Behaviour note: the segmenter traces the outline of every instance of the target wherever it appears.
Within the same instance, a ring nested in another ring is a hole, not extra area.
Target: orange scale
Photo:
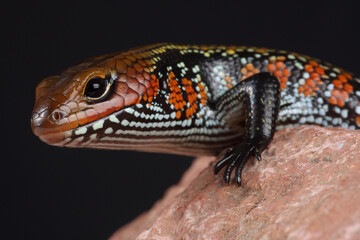
[[[139,82],[140,83],[144,83],[144,76],[140,73],[139,72],[136,76],[136,78]]]
[[[117,86],[115,90],[115,92],[119,95],[124,96],[128,90],[129,89],[129,85],[128,87],[127,83],[123,82],[118,82]]]
[[[124,74],[120,74],[122,75],[118,76],[118,81],[121,82],[126,82],[126,81],[128,77],[128,76]]]
[[[251,72],[247,72],[246,76],[249,77],[253,75],[253,73]]]
[[[118,73],[126,73],[127,69],[127,65],[122,61],[118,60],[116,63],[116,66],[115,67]]]
[[[183,84],[188,85],[188,80],[186,78],[182,78],[184,79],[181,79],[183,83]]]
[[[346,91],[342,90],[340,92],[342,99],[346,100],[347,99],[349,98],[349,95]]]
[[[280,83],[280,87],[281,89],[285,89],[287,87],[285,83]]]
[[[138,60],[138,62],[142,67],[146,67],[148,65],[142,60]]]
[[[180,109],[183,110],[185,105],[186,105],[186,102],[184,101],[180,103]]]
[[[149,81],[150,79],[150,75],[146,72],[143,73],[145,79]]]
[[[80,125],[83,125],[87,123],[87,118],[85,112],[81,111],[77,113],[76,114],[76,115]]]
[[[303,86],[299,86],[298,88],[298,92],[301,93],[305,92],[304,91],[304,87]]]
[[[338,98],[337,100],[337,104],[339,107],[343,107],[344,105],[344,101],[342,99]]]
[[[360,116],[357,116],[355,119],[356,122],[359,127],[360,125]]]
[[[75,128],[79,126],[79,122],[75,114],[70,115],[67,119],[68,121],[68,122],[71,126],[71,128]]]
[[[182,112],[178,111],[176,113],[176,117],[178,120],[181,116],[181,113]]]
[[[136,70],[134,68],[130,67],[127,69],[127,75],[131,77],[135,77],[136,75]]]
[[[282,71],[283,76],[288,77],[290,76],[290,72],[288,68],[284,68]]]
[[[181,108],[180,107],[179,103],[175,102],[174,104],[174,108],[177,110]]]
[[[352,85],[348,84],[345,84],[344,86],[344,90],[349,93],[352,93],[353,92],[353,88]]]
[[[310,96],[310,90],[308,89],[306,89],[304,93],[304,94],[306,97]]]
[[[280,69],[284,68],[284,63],[281,61],[277,61],[276,64],[275,64],[278,69]]]
[[[246,65],[247,70],[251,71],[252,69],[253,71],[254,67],[252,63],[250,63]]]
[[[147,89],[149,89],[151,86],[151,82],[149,81],[145,81],[144,84]]]
[[[99,116],[97,112],[93,109],[88,109],[85,111],[87,118],[87,122],[91,122],[95,121],[99,119]]]
[[[313,73],[310,73],[310,78],[312,78],[314,80],[319,80],[320,78],[319,74],[315,72],[311,72]]]
[[[176,100],[179,101],[183,100],[182,95],[178,94],[176,94]]]
[[[126,56],[126,58],[133,62],[137,60],[136,59],[134,56],[130,55]]]
[[[100,119],[101,118],[102,118],[106,116],[110,113],[113,112],[112,107],[113,106],[109,106],[109,104],[105,102],[101,102],[103,103],[98,103],[94,105],[93,104],[93,108],[98,114]]]
[[[274,72],[276,69],[275,65],[273,64],[268,64],[267,68],[269,72]]]
[[[313,81],[311,78],[308,78],[306,81],[306,85],[310,87],[314,87],[315,85],[314,79]]]
[[[135,70],[138,72],[143,72],[143,68],[139,63],[135,63],[134,66]]]
[[[283,83],[287,83],[288,79],[287,77],[283,76],[281,78],[280,76],[280,81]]]
[[[137,54],[133,54],[133,55],[136,59],[137,60],[142,59],[142,55],[141,57],[140,54],[136,53]]]
[[[155,95],[159,89],[159,84],[157,84],[159,83],[155,84],[154,89],[156,91]]]
[[[128,78],[127,81],[128,87],[136,91],[138,91],[139,87],[140,89],[140,84],[138,80],[134,78]]]
[[[339,74],[338,77],[338,78],[342,83],[346,83],[347,82],[347,78],[343,75]]]
[[[154,94],[154,90],[151,88],[149,88],[147,92],[147,93],[149,96],[153,96]]]
[[[194,105],[193,109],[192,107],[191,115],[194,115],[196,111],[197,107],[197,105]]]
[[[310,64],[313,66],[318,66],[318,63],[315,61],[310,60],[309,63]]]
[[[313,72],[313,70],[314,70],[312,65],[306,64],[308,65],[305,65],[304,69],[308,72]]]
[[[158,79],[155,74],[152,74],[151,76],[151,80],[156,83],[157,81],[158,83]]]
[[[254,75],[255,74],[256,74],[260,72],[260,70],[256,68],[253,70]]]
[[[329,99],[329,103],[333,105],[336,105],[337,101],[335,97],[330,97]]]
[[[264,48],[261,48],[254,50],[258,53],[264,53],[268,50]]]
[[[243,68],[240,70],[241,74],[245,74],[244,75],[247,73],[247,69],[245,68]]]
[[[340,95],[340,91],[336,89],[334,89],[333,91],[332,89],[331,95],[336,98]]]
[[[275,78],[276,77],[278,77],[282,76],[282,72],[280,70],[276,70],[274,73]]]
[[[143,59],[148,57],[150,55],[146,52],[141,52],[139,53],[138,53],[141,58]]]
[[[128,90],[125,97],[125,106],[128,106],[134,104],[138,101],[139,95],[138,93],[131,89],[128,89]]]
[[[343,86],[341,81],[337,79],[336,79],[332,81],[333,85],[338,88],[342,88]]]
[[[146,59],[145,62],[147,66],[151,66],[152,64],[150,60],[148,59]]]
[[[170,80],[175,78],[175,74],[172,72],[170,72],[168,77],[169,77]]]
[[[190,96],[192,100],[192,102],[195,102],[197,98],[197,96],[194,92],[193,94],[190,95],[192,96]]]
[[[110,101],[113,105],[114,107],[115,105],[115,111],[119,110],[119,109],[123,108],[125,103],[124,98],[118,95],[114,95],[114,96]]]
[[[318,74],[323,75],[325,73],[324,68],[319,67],[315,67],[315,70]]]
[[[343,73],[347,79],[351,79],[353,77],[348,73],[345,72]]]
[[[123,59],[123,61],[127,66],[131,66],[132,65],[132,61],[131,61],[128,59]]]

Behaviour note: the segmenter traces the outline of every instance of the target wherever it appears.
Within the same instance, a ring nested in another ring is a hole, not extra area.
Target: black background
[[[160,198],[167,187],[177,182],[184,171],[191,163],[191,158],[185,157],[125,151],[120,152],[85,149],[71,149],[51,147],[41,142],[31,133],[30,118],[36,84],[45,77],[56,74],[72,64],[89,57],[117,51],[145,44],[160,42],[250,45],[290,50],[317,57],[358,73],[360,60],[359,33],[360,28],[359,9],[355,1],[288,1],[284,3],[269,1],[162,1],[132,1],[97,2],[91,1],[66,3],[62,1],[35,1],[13,2],[1,5],[1,72],[1,163],[1,214],[6,220],[0,239],[106,239],[118,228],[152,206],[155,201]]]

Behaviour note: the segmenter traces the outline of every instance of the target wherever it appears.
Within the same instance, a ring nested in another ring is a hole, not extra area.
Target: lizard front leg
[[[219,100],[216,105],[217,110],[222,113],[226,112],[230,112],[230,119],[239,116],[239,112],[245,103],[245,124],[246,132],[243,141],[236,145],[228,149],[224,157],[214,165],[214,173],[217,174],[222,168],[226,166],[223,178],[226,183],[229,183],[232,171],[235,169],[235,181],[240,185],[242,180],[241,175],[244,165],[251,156],[255,156],[259,160],[261,160],[261,154],[271,141],[275,132],[276,124],[280,106],[280,86],[277,78],[269,73],[258,73],[242,81],[225,93]],[[236,123],[236,119],[232,119],[228,122]]]

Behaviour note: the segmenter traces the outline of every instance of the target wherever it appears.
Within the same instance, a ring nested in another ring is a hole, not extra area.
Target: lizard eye
[[[112,81],[110,81],[110,76],[107,77],[103,75],[98,75],[91,77],[86,84],[84,91],[84,96],[88,102],[97,102],[102,100],[108,95]]]

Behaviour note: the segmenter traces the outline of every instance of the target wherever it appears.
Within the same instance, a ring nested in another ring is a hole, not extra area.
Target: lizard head
[[[46,78],[40,82],[36,88],[36,97],[32,114],[31,122],[33,133],[46,143],[59,146],[80,147],[98,147],[105,148],[98,141],[106,136],[110,136],[118,130],[124,129],[134,118],[134,108],[141,108],[146,100],[147,102],[155,96],[158,90],[158,80],[153,73],[155,61],[151,61],[151,54],[138,49],[118,54],[108,55],[91,59],[69,68],[58,75]]]

